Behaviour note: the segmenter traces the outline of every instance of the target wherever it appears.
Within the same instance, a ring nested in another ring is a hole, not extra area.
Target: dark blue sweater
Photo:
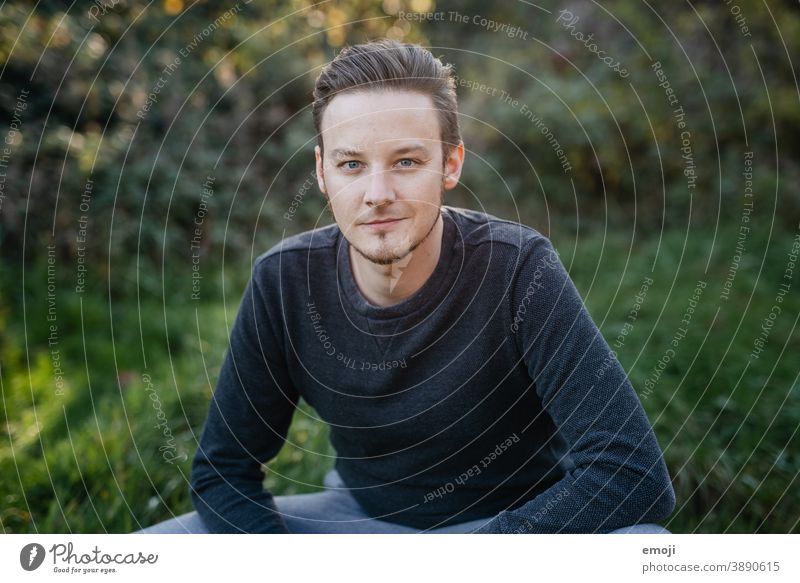
[[[444,206],[442,251],[434,273],[415,294],[391,308],[371,305],[361,294],[351,272],[347,242],[335,224],[284,239],[257,259],[237,316],[193,466],[191,485],[192,502],[211,532],[286,532],[270,493],[263,489],[261,466],[279,453],[300,396],[330,425],[330,439],[337,453],[336,468],[352,494],[371,516],[423,529],[487,517],[489,521],[479,532],[605,532],[631,524],[664,520],[674,509],[675,496],[657,439],[630,382],[592,319],[550,241],[535,229],[474,211]]]

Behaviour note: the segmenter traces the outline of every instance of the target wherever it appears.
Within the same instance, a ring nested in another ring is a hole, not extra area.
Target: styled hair
[[[389,39],[381,39],[370,42],[344,47],[334,59],[323,67],[316,81],[313,96],[312,114],[319,147],[324,152],[321,128],[323,114],[329,103],[335,96],[347,91],[389,90],[393,89],[418,92],[431,97],[438,117],[444,162],[450,152],[461,140],[457,111],[456,83],[453,77],[453,68],[451,64],[445,65],[428,50],[417,44],[402,43]]]

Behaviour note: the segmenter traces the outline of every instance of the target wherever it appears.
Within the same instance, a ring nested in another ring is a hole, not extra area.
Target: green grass
[[[0,445],[0,519],[4,532],[128,532],[191,509],[187,484],[192,457],[227,343],[227,330],[238,306],[229,306],[227,317],[221,304],[171,306],[165,319],[161,303],[142,303],[140,323],[135,301],[114,303],[113,321],[106,303],[94,299],[82,302],[88,365],[80,329],[80,303],[65,293],[58,314],[62,365],[68,383],[63,397],[55,394],[45,330],[29,329],[30,367],[26,365],[25,343],[19,329],[8,329],[2,347],[2,400],[3,439]],[[319,481],[333,461],[325,427],[298,416],[290,442],[269,467],[287,478],[276,482],[273,472],[268,474],[267,483],[276,494],[315,491],[301,481]],[[148,391],[143,376],[142,344],[146,347],[147,370],[153,390]],[[158,409],[163,411],[172,439],[159,426]],[[202,320],[198,337],[195,306]],[[318,451],[328,457],[322,459],[303,450]],[[311,412],[304,403],[301,410]]]
[[[677,509],[666,526],[676,532],[797,532],[800,507],[797,484],[800,467],[798,423],[800,416],[800,391],[797,386],[799,339],[795,326],[800,307],[797,291],[786,296],[764,352],[754,361],[750,355],[762,321],[770,312],[786,265],[792,234],[774,233],[768,251],[766,233],[748,238],[748,251],[737,272],[729,300],[719,299],[735,246],[738,225],[724,227],[718,234],[714,256],[707,271],[713,231],[706,233],[667,232],[659,250],[657,239],[638,243],[619,292],[615,291],[625,269],[628,243],[614,236],[605,250],[597,280],[591,283],[602,245],[582,244],[570,272],[606,339],[612,344],[621,330],[645,275],[654,278],[633,328],[617,355],[640,395],[664,451],[678,499]],[[707,282],[684,337],[675,349],[675,354],[651,391],[645,391],[645,384],[679,328],[699,279]],[[562,260],[569,265],[573,247],[558,245]],[[792,285],[800,287],[800,275]],[[761,260],[767,250],[762,271]]]
[[[167,310],[153,298],[119,298],[109,305],[101,292],[78,297],[65,291],[58,295],[59,348],[67,384],[64,396],[55,395],[44,313],[44,290],[31,283],[44,279],[44,268],[26,270],[26,330],[22,324],[22,305],[0,307],[0,380],[2,392],[0,407],[0,521],[3,532],[128,532],[192,509],[187,492],[190,463],[227,342],[227,333],[238,305],[212,302],[169,301]],[[551,236],[594,318],[611,344],[620,332],[645,275],[654,279],[635,323],[617,355],[640,393],[673,337],[698,279],[708,282],[687,332],[655,386],[642,400],[664,451],[677,493],[678,508],[666,525],[674,532],[797,532],[800,399],[796,383],[798,340],[794,325],[800,306],[795,288],[786,298],[764,351],[756,361],[749,358],[762,319],[769,313],[786,261],[791,234],[774,235],[760,276],[759,271],[766,241],[753,235],[728,302],[718,299],[736,239],[736,225],[720,231],[710,269],[706,271],[713,230],[691,232],[684,250],[684,233],[669,232],[660,240],[635,241],[635,252],[628,258],[629,240],[616,233],[581,235],[576,248],[567,236]],[[312,420],[313,412],[304,402],[292,425],[289,442],[266,470],[265,485],[275,494],[312,492],[334,461],[325,426]],[[152,395],[156,395],[175,441],[169,442],[160,429]],[[229,297],[239,297],[245,276],[240,274],[228,284]],[[179,459],[169,464],[160,452],[170,444]],[[154,388],[148,392],[142,374],[148,372]]]

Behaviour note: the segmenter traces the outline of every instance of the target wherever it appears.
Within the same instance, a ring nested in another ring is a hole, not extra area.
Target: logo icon
[[[30,543],[23,547],[20,553],[20,563],[23,569],[27,571],[34,571],[42,564],[45,558],[45,550],[43,546],[37,543]]]

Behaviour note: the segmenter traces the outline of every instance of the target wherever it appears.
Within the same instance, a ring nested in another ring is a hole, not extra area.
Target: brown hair
[[[461,140],[457,114],[456,85],[451,64],[445,65],[419,44],[403,44],[391,39],[381,39],[362,44],[344,47],[331,62],[324,66],[316,81],[313,96],[312,114],[319,147],[323,150],[321,127],[323,114],[330,100],[342,92],[395,89],[419,92],[430,96],[437,111],[441,137],[444,162],[450,152]]]

